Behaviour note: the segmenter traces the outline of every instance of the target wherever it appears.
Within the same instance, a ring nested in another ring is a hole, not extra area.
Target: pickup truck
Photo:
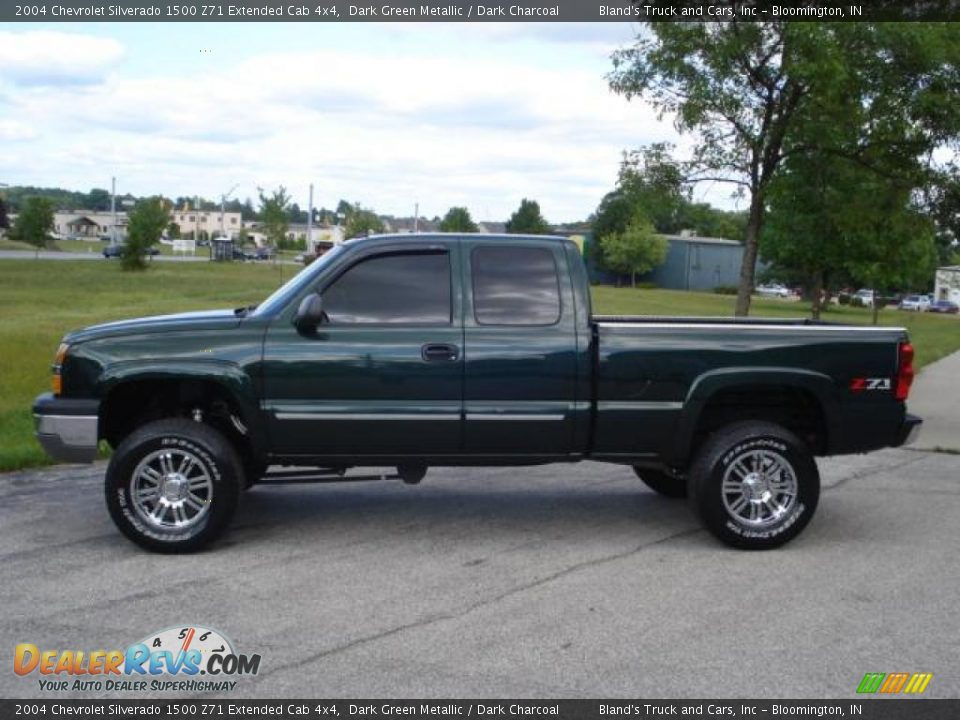
[[[102,440],[113,450],[105,478],[107,508],[121,532],[148,550],[190,552],[211,542],[226,529],[243,490],[259,481],[287,477],[350,480],[347,469],[396,466],[398,479],[418,483],[430,466],[510,466],[590,460],[630,466],[647,486],[666,497],[686,497],[709,531],[738,549],[764,549],[781,545],[799,534],[813,516],[820,495],[816,456],[862,452],[907,443],[922,422],[904,407],[913,376],[913,350],[904,329],[764,319],[623,317],[593,315],[585,265],[574,242],[550,236],[417,234],[356,239],[336,246],[255,307],[135,319],[97,325],[67,334],[56,353],[50,392],[33,403],[38,439],[50,455],[63,461],[92,462]]]

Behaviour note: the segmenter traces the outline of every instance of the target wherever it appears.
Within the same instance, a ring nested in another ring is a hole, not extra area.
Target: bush
[[[837,301],[839,305],[851,305],[851,295],[844,293],[840,293],[837,297]]]
[[[715,287],[713,291],[715,294],[726,295],[737,295],[738,291],[738,286],[733,286],[728,285],[726,286],[721,286]]]

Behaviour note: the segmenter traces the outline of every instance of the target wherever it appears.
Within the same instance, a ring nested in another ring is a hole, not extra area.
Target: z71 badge
[[[851,382],[850,389],[852,392],[871,391],[875,390],[888,391],[892,389],[891,378],[854,378]]]

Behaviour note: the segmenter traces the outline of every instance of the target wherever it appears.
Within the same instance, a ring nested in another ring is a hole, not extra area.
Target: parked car
[[[254,252],[251,259],[260,260],[270,260],[275,256],[275,252],[273,248],[269,247],[258,247]]]
[[[56,459],[92,463],[102,439],[114,450],[105,476],[107,510],[122,533],[145,548],[165,552],[196,551],[226,530],[243,489],[258,481],[350,481],[349,467],[397,466],[396,480],[418,484],[432,465],[503,466],[593,460],[631,466],[642,482],[666,497],[686,497],[706,527],[723,542],[741,549],[766,549],[784,544],[801,532],[815,512],[821,489],[815,456],[864,452],[910,442],[922,421],[905,410],[913,373],[913,350],[905,329],[770,319],[613,317],[592,314],[588,276],[578,246],[563,237],[515,235],[414,234],[374,236],[338,245],[307,267],[258,306],[127,320],[92,326],[64,336],[52,365],[52,392],[38,396],[33,406],[39,443]]]
[[[932,313],[949,314],[958,314],[960,311],[960,305],[954,302],[947,300],[938,300],[930,304],[928,311]]]
[[[929,296],[925,295],[914,295],[906,295],[899,303],[898,308],[902,310],[919,312],[928,310],[931,304],[931,300]]]
[[[110,245],[103,248],[102,251],[103,256],[107,259],[120,257],[122,253],[124,245],[121,243]],[[154,247],[150,247],[145,251],[145,255],[152,256],[160,255],[160,250]]]
[[[764,284],[756,287],[756,293],[762,296],[786,298],[791,296],[791,290],[782,284],[772,283],[769,284]]]
[[[851,304],[866,307],[873,307],[876,296],[876,292],[871,289],[860,289],[853,295]]]

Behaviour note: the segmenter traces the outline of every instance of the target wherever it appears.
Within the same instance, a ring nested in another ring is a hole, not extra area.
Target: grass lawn
[[[0,260],[0,471],[50,463],[34,439],[30,404],[35,395],[49,388],[49,369],[58,341],[69,330],[106,320],[182,311],[242,306],[262,300],[297,268],[271,263],[153,263],[145,273],[123,273],[116,262]],[[734,297],[663,290],[638,290],[597,287],[593,289],[595,312],[603,314],[685,315],[732,315]],[[917,363],[921,366],[960,349],[960,318],[887,310],[880,313],[881,323],[908,327],[917,350]],[[753,315],[804,318],[807,306],[796,302],[754,299]],[[838,322],[870,323],[869,310],[839,307],[826,314],[825,319]]]

